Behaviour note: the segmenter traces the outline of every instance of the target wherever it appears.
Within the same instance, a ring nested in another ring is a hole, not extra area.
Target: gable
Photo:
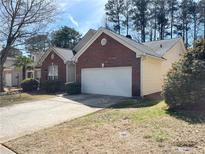
[[[100,37],[103,33],[107,35],[121,44],[125,46],[134,52],[135,52],[137,57],[141,57],[139,56],[143,55],[143,51],[142,53],[141,51],[136,49],[137,48],[131,45],[125,41],[124,41],[118,37],[112,32],[105,29],[101,29],[99,30],[98,30],[95,34],[83,47],[74,57],[74,60],[77,61],[78,59],[89,47],[90,46],[94,43],[94,41]]]
[[[62,49],[63,48],[51,47],[53,48],[49,48],[42,56],[39,60],[38,64],[41,65],[42,65],[43,61],[45,61],[45,60],[50,53],[52,52],[56,54],[57,56],[58,54],[58,57],[62,59],[64,63],[68,63],[67,62],[72,60],[73,56],[73,54],[72,50]]]
[[[93,64],[95,60],[97,62],[101,61],[103,63],[120,63],[126,61],[131,61],[131,59],[135,58],[136,60],[136,53],[128,48],[111,37],[104,33],[102,33],[82,54],[79,58],[78,61],[82,61],[80,60],[87,61],[93,61]],[[101,45],[101,41],[102,39],[106,39],[107,40],[107,44],[104,46]]]
[[[177,58],[181,56],[185,51],[186,53],[186,50],[183,42],[181,38],[180,40],[173,45],[169,50],[169,51],[166,52],[163,57],[166,59],[167,59],[167,57],[173,56],[177,56]]]
[[[55,63],[58,64],[56,63],[63,64],[64,64],[64,62],[62,58],[53,51],[49,52],[49,53],[43,61],[42,64],[43,65],[47,64],[45,65],[52,65],[50,64]]]

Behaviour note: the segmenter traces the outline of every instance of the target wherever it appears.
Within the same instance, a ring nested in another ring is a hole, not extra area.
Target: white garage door
[[[82,93],[99,94],[107,95],[120,96],[131,97],[132,95],[132,68],[130,67],[112,67],[108,68],[94,68],[82,69],[81,75],[82,75],[81,80],[82,88]]]

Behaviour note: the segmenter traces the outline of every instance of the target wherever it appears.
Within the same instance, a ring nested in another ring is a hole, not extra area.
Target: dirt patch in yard
[[[5,143],[6,146],[21,154],[29,153],[43,153],[47,154],[54,153],[59,153],[63,154],[72,153],[87,153],[91,154],[102,153],[157,153],[157,154],[164,153],[205,153],[205,123],[191,123],[175,117],[167,113],[166,106],[162,101],[158,104],[152,102],[153,106],[145,105],[143,107],[133,102],[127,102],[128,106],[122,106],[104,110],[57,126],[49,129],[43,130],[33,134]]]

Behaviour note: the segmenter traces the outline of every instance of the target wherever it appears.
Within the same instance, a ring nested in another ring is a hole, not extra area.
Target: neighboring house
[[[22,80],[22,71],[19,67],[18,69],[14,64],[15,64],[15,58],[7,57],[6,62],[4,64],[3,78],[4,86],[9,87],[15,86],[19,86]]]
[[[40,80],[41,76],[41,70],[39,66],[38,65],[39,60],[40,60],[44,53],[45,52],[35,52],[37,53],[32,53],[31,56],[30,56],[33,62],[33,63],[29,65],[28,69],[26,71],[26,78],[34,78],[38,80]],[[30,70],[29,68],[30,66]]]
[[[40,59],[38,63],[38,65],[41,69],[41,80],[42,82],[48,80],[59,80],[65,82],[63,83],[74,82],[75,80],[75,65],[72,60],[72,59],[74,55],[72,50],[62,49],[64,48],[51,47],[46,51]]]
[[[81,83],[83,93],[88,93],[109,95],[124,96],[130,97],[135,96],[145,96],[161,92],[164,78],[165,78],[168,71],[173,63],[179,60],[181,54],[182,54],[186,51],[183,42],[181,38],[159,41],[148,42],[143,44],[126,37],[117,34],[109,30],[101,28],[97,31],[91,30],[83,40],[74,48],[77,53],[73,59],[76,64],[76,81]],[[52,53],[55,55],[53,51],[49,54],[47,62],[51,65]],[[47,71],[48,65],[44,63],[42,73]],[[65,59],[58,57],[62,64],[66,64]],[[66,68],[62,66],[62,75]],[[46,75],[42,78],[46,79]]]

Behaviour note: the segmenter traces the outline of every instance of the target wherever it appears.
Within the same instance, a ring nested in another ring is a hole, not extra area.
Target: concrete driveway
[[[97,111],[110,106],[119,102],[125,99],[121,97],[107,96],[95,95],[78,95],[74,96],[68,96],[56,97],[51,99],[39,101],[32,102],[5,107],[0,108],[0,143],[2,143],[21,136],[32,133],[41,129],[47,128],[78,117]]]

